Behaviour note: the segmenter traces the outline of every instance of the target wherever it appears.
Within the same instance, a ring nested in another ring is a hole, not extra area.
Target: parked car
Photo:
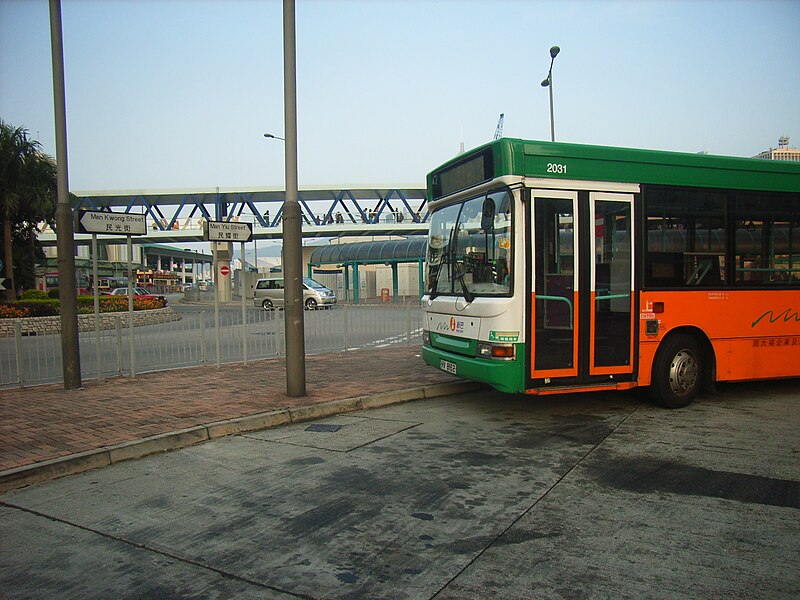
[[[166,307],[167,299],[162,295],[158,295],[152,294],[147,290],[143,288],[133,288],[134,296],[139,298],[150,299],[157,299],[163,301]],[[117,296],[128,296],[128,287],[121,287],[110,291],[106,295]]]
[[[266,310],[284,307],[284,278],[266,278],[257,280],[254,290],[254,305],[259,306]],[[303,278],[303,299],[304,307],[308,310],[313,310],[320,307],[327,308],[334,307],[337,301],[335,292],[310,278]]]

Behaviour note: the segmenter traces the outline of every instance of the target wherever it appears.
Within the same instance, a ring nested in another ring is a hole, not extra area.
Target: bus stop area
[[[686,409],[669,411],[652,406],[639,391],[536,397],[504,394],[458,381],[421,363],[418,347],[308,356],[309,397],[291,400],[283,396],[282,360],[258,361],[260,378],[248,378],[242,365],[154,373],[65,392],[54,386],[0,392],[7,421],[17,412],[16,431],[23,432],[39,399],[53,404],[29,443],[40,448],[77,443],[78,431],[120,458],[107,466],[14,489],[0,495],[0,587],[7,598],[167,597],[316,598],[792,598],[800,588],[800,416],[797,380],[724,385],[718,395],[702,397]],[[83,403],[83,427],[69,419]],[[269,407],[284,420],[268,422]]]

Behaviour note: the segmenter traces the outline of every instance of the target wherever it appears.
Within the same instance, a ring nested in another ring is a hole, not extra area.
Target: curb
[[[162,452],[170,451],[221,438],[335,415],[343,413],[376,408],[400,403],[474,391],[484,388],[483,383],[465,382],[437,384],[331,401],[295,408],[283,409],[215,422],[190,428],[157,435],[48,460],[0,472],[0,493],[59,478]]]

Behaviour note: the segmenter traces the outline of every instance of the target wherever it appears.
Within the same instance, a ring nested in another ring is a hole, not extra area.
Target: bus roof
[[[501,138],[458,156],[428,174],[427,179],[429,200],[434,200],[463,189],[493,178],[508,175],[554,179],[616,182],[786,192],[800,192],[800,163],[760,159],[564,143]],[[480,157],[485,161],[485,178],[480,180],[481,165],[474,165]],[[442,180],[446,180],[446,184],[439,195],[431,190]]]

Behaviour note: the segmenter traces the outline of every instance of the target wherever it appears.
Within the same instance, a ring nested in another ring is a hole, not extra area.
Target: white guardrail
[[[219,312],[219,328],[215,326],[214,307],[204,307],[202,311],[183,314],[180,319],[135,326],[132,330],[128,328],[128,313],[116,314],[113,325],[99,331],[82,331],[79,335],[81,380],[100,379],[121,375],[134,377],[140,373],[179,368],[249,361],[285,355],[284,312],[247,309],[245,326],[240,308],[228,308]],[[328,310],[305,311],[304,316],[306,354],[316,354],[371,347],[378,348],[394,344],[421,344],[423,314],[418,302],[360,305],[343,304]],[[63,382],[60,333],[35,334],[23,330],[20,320],[15,320],[14,335],[0,338],[0,388],[56,383]]]

